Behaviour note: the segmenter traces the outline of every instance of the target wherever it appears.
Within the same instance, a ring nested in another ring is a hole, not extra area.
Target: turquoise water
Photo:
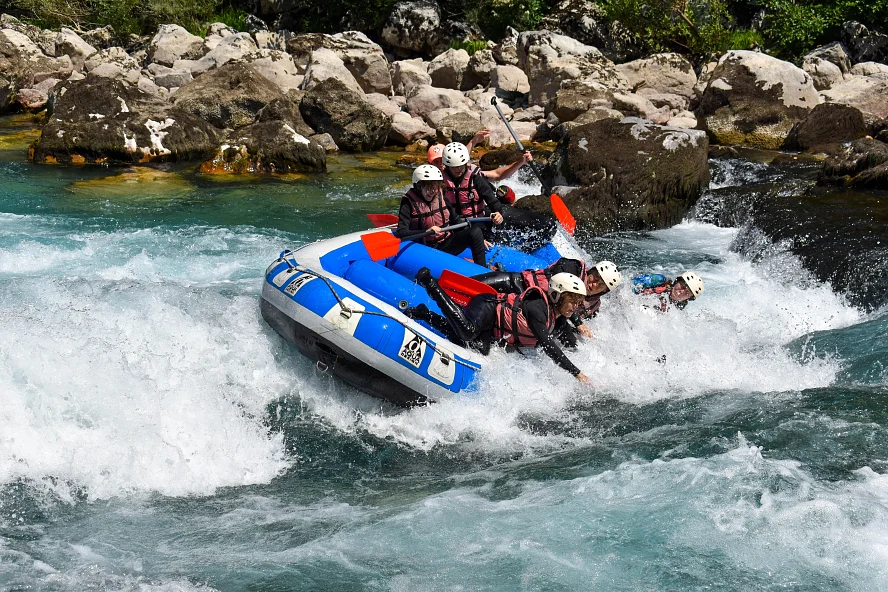
[[[888,413],[888,315],[862,313],[807,274],[793,257],[778,252],[753,264],[730,249],[738,230],[689,221],[667,231],[606,237],[583,245],[591,256],[606,254],[627,270],[673,274],[692,266],[706,279],[706,294],[680,314],[649,315],[627,289],[608,296],[592,327],[597,337],[570,356],[594,381],[593,389],[580,385],[544,358],[519,358],[495,351],[479,398],[400,412],[320,374],[262,323],[257,306],[263,270],[281,249],[367,226],[364,213],[393,211],[410,173],[386,154],[338,159],[326,177],[231,181],[174,170],[132,172],[101,168],[35,167],[24,162],[19,141],[0,146],[0,590],[888,590]],[[770,174],[758,164],[728,161],[714,164],[718,186],[742,185]]]

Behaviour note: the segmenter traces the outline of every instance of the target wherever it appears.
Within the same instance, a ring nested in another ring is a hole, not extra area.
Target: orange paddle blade
[[[481,294],[497,294],[495,289],[479,281],[464,276],[448,270],[443,270],[438,282],[440,287],[459,305],[464,306],[475,296]]]
[[[397,254],[402,240],[393,236],[387,232],[372,232],[361,236],[361,240],[371,259],[375,261],[393,256]]]
[[[576,221],[561,198],[561,197],[553,193],[550,196],[551,205],[553,212],[561,225],[569,235],[573,235],[576,229]]]
[[[383,227],[395,225],[398,223],[398,216],[391,214],[366,214],[367,217],[375,227]]]

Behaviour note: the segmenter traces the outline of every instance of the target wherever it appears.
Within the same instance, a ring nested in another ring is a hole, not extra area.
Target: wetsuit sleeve
[[[537,340],[538,344],[549,357],[559,366],[575,376],[581,373],[580,369],[574,365],[564,353],[547,330],[547,310],[546,303],[541,300],[535,300],[525,301],[523,308],[529,327]]]
[[[495,190],[488,180],[480,173],[480,169],[475,171],[473,181],[475,188],[491,212],[501,212],[502,208],[502,204],[496,196]]]
[[[565,258],[561,258],[553,264],[549,272],[552,276],[558,273],[569,273],[577,276],[581,276],[582,264],[575,259]]]
[[[402,199],[398,215],[398,223],[397,228],[394,233],[395,236],[404,236],[414,231],[410,231],[411,213],[411,208],[408,199],[405,197]]]

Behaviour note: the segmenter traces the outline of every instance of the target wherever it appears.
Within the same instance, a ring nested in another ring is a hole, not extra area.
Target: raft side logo
[[[401,347],[398,356],[417,369],[420,367],[426,348],[426,342],[423,338],[409,330],[405,329]]]
[[[284,290],[285,293],[291,296],[295,296],[296,292],[309,282],[315,279],[315,276],[305,274],[292,281]]]

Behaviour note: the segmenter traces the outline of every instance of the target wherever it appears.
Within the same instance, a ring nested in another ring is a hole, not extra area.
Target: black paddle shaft
[[[478,218],[472,218],[468,219],[463,222],[454,225],[443,227],[441,228],[441,232],[445,232],[454,230],[458,230],[467,226],[472,223],[485,222],[491,222],[491,217],[480,217]],[[410,240],[427,236],[433,234],[431,230],[427,230],[422,232],[400,237],[400,240]]]
[[[491,99],[491,104],[493,105],[515,141],[522,154],[525,150],[515,131],[505,117],[498,104],[496,97],[494,95]],[[540,182],[544,193],[552,193],[543,179],[535,161],[530,161],[528,164]]]

